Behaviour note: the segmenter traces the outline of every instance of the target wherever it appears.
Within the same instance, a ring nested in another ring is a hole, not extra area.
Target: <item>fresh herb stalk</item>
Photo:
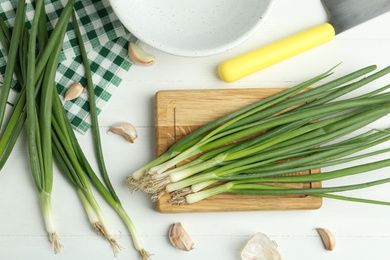
[[[74,0],[72,0],[67,3],[48,41],[48,45],[41,51],[36,65],[42,67],[39,73],[36,73],[34,80],[36,95],[40,89],[41,85],[41,80],[43,80],[42,73],[44,67],[47,63],[49,58],[52,53],[56,53],[61,51],[62,45],[55,43],[60,39],[64,39],[68,22],[69,22],[70,14],[69,10],[71,10],[74,4]],[[19,134],[13,131],[21,118],[23,118],[22,114],[25,108],[26,102],[26,91],[25,86],[23,86],[16,102],[16,104],[13,108],[11,115],[0,138],[0,155],[3,157],[8,158],[9,154],[13,148],[8,145],[12,135],[15,140]],[[57,64],[50,63],[48,66],[57,66]],[[3,24],[0,18],[0,24],[3,29]],[[4,150],[7,148],[8,153],[4,153]],[[30,37],[25,37],[24,40],[28,39]],[[27,63],[25,69],[27,71]],[[22,73],[24,70],[22,68]],[[28,32],[25,33],[28,35]],[[42,19],[40,16],[40,20]],[[27,49],[25,52],[27,53]]]
[[[229,184],[222,185],[206,190],[208,195],[225,191],[236,192],[240,180],[246,185],[242,190],[250,190],[249,182],[255,177],[257,182],[264,177],[278,183],[279,178],[268,178],[277,174],[290,173],[295,170],[307,170],[352,161],[388,151],[387,149],[348,158],[344,157],[385,142],[390,139],[388,130],[384,130],[374,133],[368,132],[334,144],[318,147],[349,134],[377,120],[390,113],[389,93],[380,94],[390,87],[389,85],[359,96],[339,101],[334,100],[389,73],[390,66],[351,83],[350,81],[374,70],[376,66],[371,66],[304,92],[291,95],[282,92],[276,97],[254,106],[247,110],[235,113],[233,117],[213,122],[197,133],[187,136],[186,140],[171,147],[158,161],[163,163],[158,164],[154,161],[135,173],[132,177],[128,177],[128,184],[145,192],[153,193],[152,200],[156,200],[167,191],[179,196],[193,192],[202,194],[200,190],[221,180],[230,180]],[[170,168],[195,155],[201,155],[197,159],[170,170]],[[297,86],[295,90],[303,90],[308,81]],[[313,83],[326,76],[328,71],[309,83]],[[329,196],[325,192],[317,192],[317,196]],[[382,167],[378,161],[376,167]],[[286,162],[278,162],[281,160],[289,160]],[[304,157],[296,159],[297,155]],[[298,180],[305,179],[301,176]],[[355,188],[352,186],[345,189]]]
[[[144,175],[145,171],[150,169],[170,159],[183,152],[183,147],[189,148],[186,146],[189,142],[193,146],[193,142],[196,138],[198,143],[201,140],[207,139],[211,136],[205,133],[217,127],[223,123],[226,123],[233,119],[243,115],[257,108],[265,105],[278,99],[279,101],[282,97],[286,98],[291,96],[305,88],[306,88],[324,78],[330,75],[329,72],[327,72],[307,81],[287,90],[267,98],[254,103],[246,107],[222,117],[196,130],[180,140],[176,143],[165,153],[157,159],[138,170],[133,173],[131,178],[136,180],[140,178]]]
[[[332,112],[335,113],[361,106],[365,106],[382,104],[386,104],[386,103],[390,94],[387,93],[364,99],[336,101],[331,103],[310,108],[277,116],[254,123],[250,124],[250,127],[246,126],[240,131],[235,130],[230,134],[231,130],[227,131],[229,135],[225,133],[220,135],[216,135],[208,139],[204,142],[200,142],[191,148],[161,165],[157,167],[153,167],[150,171],[156,174],[160,174],[168,169],[184,160],[197,154],[219,146],[251,135],[270,128],[278,126],[309,117]]]
[[[237,194],[258,195],[284,195],[303,194],[307,195],[329,193],[346,191],[366,188],[390,182],[390,178],[386,178],[378,180],[359,184],[321,188],[297,188],[275,189],[270,188],[263,184],[258,184],[260,179],[256,179],[241,181],[231,181],[209,189],[195,193],[186,196],[186,203],[193,203],[201,200],[224,192],[228,192]],[[370,171],[390,166],[390,160],[388,159],[376,162],[343,169],[326,173],[336,178]],[[287,178],[291,179],[293,176],[281,177],[279,178]],[[268,177],[260,180],[266,182],[267,182]],[[308,177],[312,180],[312,175],[302,177]],[[315,174],[319,176],[324,174]],[[302,176],[294,176],[298,178]],[[298,181],[302,182],[302,178]]]
[[[24,0],[19,0],[16,12],[15,23],[10,43],[9,45],[8,58],[6,69],[0,94],[0,125],[2,125],[6,107],[6,103],[8,98],[10,89],[11,89],[11,85],[17,59],[17,55],[20,42],[24,28],[24,24],[26,12],[26,5]]]
[[[41,199],[41,204],[43,215],[45,221],[46,229],[49,234],[49,238],[53,245],[55,253],[59,253],[62,246],[61,245],[57,233],[52,212],[51,199],[51,192],[53,177],[52,172],[46,172],[47,168],[42,165],[42,149],[47,147],[41,147],[40,140],[40,129],[37,123],[37,114],[35,96],[35,72],[36,50],[36,41],[37,31],[40,14],[42,10],[43,0],[38,0],[36,4],[36,9],[32,23],[31,31],[29,41],[26,89],[26,100],[28,143],[31,171]]]
[[[56,157],[56,160],[62,172],[75,187],[77,191],[81,191],[96,215],[99,221],[94,227],[98,227],[101,226],[100,232],[111,244],[116,257],[122,247],[116,242],[115,236],[110,227],[97,202],[96,201],[82,167],[79,161],[78,161],[74,150],[70,143],[68,142],[63,130],[60,127],[56,120],[52,117],[52,139],[55,147],[59,153]],[[79,197],[85,205],[86,203],[83,197]],[[90,215],[91,213],[86,212]]]
[[[109,198],[110,201],[115,200],[115,209],[126,225],[128,229],[132,236],[134,245],[140,254],[143,259],[150,259],[150,254],[145,250],[143,245],[133,223],[124,209],[111,183],[105,166],[101,144],[98,119],[92,75],[91,69],[81,34],[79,27],[77,23],[76,17],[74,12],[72,12],[73,23],[79,44],[87,79],[87,84],[89,99],[91,117],[92,125],[92,131],[94,142],[95,151],[100,171],[105,184],[106,184],[107,189],[103,188],[101,182],[96,181],[97,177],[93,172],[92,180],[94,184],[98,183],[97,189],[104,189],[103,194],[108,195],[107,190],[110,195]],[[95,178],[95,182],[93,181]]]
[[[145,166],[133,173],[133,175],[128,177],[128,184],[131,185],[133,184],[138,185],[137,181],[143,176],[146,171],[163,163],[169,159],[175,157],[189,147],[191,147],[197,143],[204,137],[206,132],[224,123],[257,107],[261,106],[286,94],[290,91],[294,91],[304,85],[309,86],[317,81],[326,75],[325,73],[311,80],[305,82],[291,89],[260,101],[227,115],[200,128],[186,136],[175,144],[164,154]],[[367,67],[339,78],[328,83],[300,94],[290,97],[291,100],[302,97],[306,97],[312,95],[319,94],[348,82],[372,71],[377,67],[375,65]],[[242,124],[242,121],[247,118],[244,118],[235,123],[231,124],[230,127],[235,126],[239,123]]]
[[[244,150],[236,152],[236,154],[243,152],[241,157],[233,157],[229,157],[233,159],[241,158],[242,159],[232,163],[221,167],[213,172],[215,173],[221,173],[231,169],[235,169],[240,167],[280,156],[289,152],[294,152],[301,151],[313,148],[319,145],[333,140],[356,130],[376,120],[390,112],[390,107],[386,105],[374,110],[369,110],[359,114],[355,115],[355,112],[351,112],[352,116],[348,118],[348,114],[332,118],[335,119],[340,118],[333,123],[324,126],[319,129],[320,131],[316,133],[316,138],[309,139],[307,138],[303,139],[301,143],[298,143],[293,146],[286,147],[265,153],[261,153],[252,155]],[[198,164],[182,171],[173,173],[174,179],[170,176],[173,183],[167,185],[167,191],[172,191],[183,188],[187,186],[195,184],[196,178],[186,180],[186,178],[198,172],[205,170],[204,165],[209,166],[215,166],[218,162],[213,158],[201,164]],[[283,142],[285,140],[283,136],[276,136],[267,143],[270,144],[275,144],[274,140]],[[326,123],[328,119],[317,123],[309,124],[306,128],[310,129],[317,124],[321,126],[320,122]],[[219,154],[216,158],[222,155],[223,160],[228,159],[230,154]],[[259,146],[252,151],[258,152],[259,148],[270,147],[266,145],[264,146]],[[287,132],[288,133],[281,134],[288,137],[291,133]],[[213,173],[208,172],[208,175],[210,179]],[[291,137],[297,137],[293,133]],[[300,132],[299,129],[294,131]],[[201,181],[207,180],[206,178]]]

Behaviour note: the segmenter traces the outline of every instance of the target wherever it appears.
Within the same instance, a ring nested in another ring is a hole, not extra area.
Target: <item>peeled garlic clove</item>
[[[183,250],[188,251],[192,250],[194,248],[194,244],[191,238],[184,228],[180,222],[172,224],[172,225],[169,231],[169,238],[172,245],[179,249]]]
[[[86,92],[85,88],[77,81],[76,81],[69,87],[65,94],[65,101],[73,100],[74,99],[78,97],[84,92]]]
[[[281,256],[278,251],[276,243],[264,234],[259,232],[252,236],[252,237],[247,243],[241,252],[241,259],[244,260],[282,260]]]
[[[145,52],[137,45],[131,42],[129,42],[128,53],[131,60],[135,63],[139,65],[148,66],[153,65],[155,62],[155,57]]]
[[[316,229],[320,236],[326,249],[330,251],[331,251],[334,249],[336,242],[335,236],[334,236],[332,232],[326,229],[322,228],[316,228]]]
[[[129,142],[134,143],[134,141],[138,136],[137,132],[135,128],[132,124],[125,122],[121,122],[111,126],[111,128],[107,131],[124,136]]]

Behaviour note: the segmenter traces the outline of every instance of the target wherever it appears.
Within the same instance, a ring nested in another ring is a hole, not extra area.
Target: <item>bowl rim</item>
[[[160,44],[154,41],[143,37],[136,28],[129,28],[131,27],[127,21],[126,12],[124,12],[115,3],[119,0],[109,0],[111,6],[113,10],[124,27],[133,35],[140,41],[160,51],[177,56],[184,57],[205,57],[219,54],[230,50],[239,45],[245,41],[253,35],[264,23],[274,5],[275,0],[269,0],[269,2],[265,9],[263,14],[259,20],[255,24],[242,34],[238,37],[233,40],[219,46],[207,49],[190,51],[188,50],[174,48],[170,46]]]

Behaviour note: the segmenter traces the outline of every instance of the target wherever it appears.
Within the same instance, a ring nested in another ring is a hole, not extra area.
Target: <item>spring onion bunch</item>
[[[74,0],[69,0],[49,37],[47,30],[46,15],[43,0],[37,1],[30,33],[24,23],[26,9],[24,1],[19,0],[15,27],[11,33],[0,16],[0,40],[11,61],[7,65],[7,78],[15,72],[18,82],[22,87],[10,115],[0,136],[0,169],[4,166],[27,119],[28,145],[31,169],[36,186],[41,198],[41,203],[45,224],[56,253],[60,251],[61,246],[54,223],[51,204],[51,194],[53,178],[53,157],[61,172],[75,189],[85,210],[94,230],[110,242],[116,256],[122,247],[118,243],[104,215],[93,194],[88,178],[95,187],[115,210],[127,226],[133,238],[133,242],[143,259],[149,259],[150,255],[144,248],[134,225],[123,207],[110,182],[103,160],[98,127],[97,114],[91,72],[85,49],[73,10]],[[74,27],[78,40],[86,71],[87,78],[94,139],[99,164],[106,187],[99,179],[88,162],[78,142],[56,91],[55,76],[62,47],[63,40],[72,14]],[[0,94],[0,117],[8,99],[9,89],[6,83]]]
[[[60,143],[58,137],[59,133],[53,132],[52,128],[52,124],[57,126],[52,118],[52,113],[58,106],[53,106],[54,102],[58,96],[55,90],[55,84],[54,79],[61,51],[62,46],[60,45],[53,50],[49,58],[45,71],[43,83],[40,90],[40,102],[36,102],[35,106],[39,107],[38,123],[37,127],[40,127],[42,144],[45,144],[46,149],[42,149],[41,154],[42,154],[41,165],[45,173],[49,171],[52,176],[52,151],[61,171],[65,174],[76,189],[80,199],[85,209],[89,219],[95,231],[110,241],[116,255],[120,248],[110,227],[94,197],[84,174],[80,167],[71,168],[69,163],[70,159],[59,156],[64,154],[65,147],[68,148],[65,143]],[[63,25],[56,27],[61,29],[61,39],[65,35],[67,24],[70,18],[74,2],[70,1],[62,13],[66,14]],[[41,37],[37,40],[43,44],[48,43],[44,38]],[[69,166],[69,168],[64,167],[64,165]],[[73,175],[69,175],[70,170]],[[76,170],[78,175],[74,174]],[[52,147],[52,141],[54,145]]]
[[[52,126],[53,154],[57,164],[63,174],[75,188],[85,208],[89,219],[95,231],[110,242],[116,256],[121,248],[121,247],[116,240],[115,236],[95,198],[83,169],[76,156],[75,152],[71,146],[70,142],[67,139],[66,132],[61,129],[59,124],[53,116],[52,121],[53,128]],[[58,110],[58,107],[54,108]]]
[[[364,183],[350,185],[320,188],[309,188],[305,189],[283,188],[263,184],[266,183],[301,183],[326,180],[343,177],[366,172],[390,166],[390,159],[380,161],[342,169],[321,174],[294,176],[286,176],[270,178],[256,178],[241,180],[231,181],[209,189],[186,195],[186,199],[187,203],[193,203],[214,195],[224,192],[229,192],[237,194],[268,195],[283,195],[300,194],[322,196],[323,194],[360,189],[378,185],[390,182],[390,178],[381,179]],[[353,198],[347,198],[351,201],[372,203],[377,204],[390,205],[390,203],[378,201],[371,201],[363,199]],[[346,199],[342,196],[334,196],[335,199]],[[331,194],[328,198],[332,198]]]
[[[377,66],[370,66],[310,89],[307,88],[330,75],[329,71],[275,95],[257,102],[214,121],[194,131],[173,145],[167,152],[129,176],[127,183],[135,190],[140,190],[153,194],[152,200],[157,200],[166,192],[171,192],[171,203],[179,204],[192,202],[193,194],[207,192],[201,190],[223,180],[229,183],[210,189],[210,195],[215,191],[238,193],[237,185],[248,182],[252,185],[256,185],[259,178],[298,171],[313,169],[371,156],[371,153],[348,158],[344,157],[364,150],[389,140],[389,129],[385,130],[370,131],[342,142],[333,144],[329,143],[356,131],[381,118],[390,112],[389,93],[382,93],[390,87],[389,85],[356,97],[339,99],[346,94],[371,82],[389,73],[390,66],[369,75],[367,74],[375,70]],[[198,157],[183,165],[183,161],[194,156]],[[388,151],[385,149],[377,153]]]
[[[73,133],[69,127],[70,125],[67,126],[69,137],[73,139],[74,149],[78,151],[78,156],[91,180],[104,197],[117,212],[127,227],[133,239],[133,243],[135,247],[139,252],[142,259],[150,259],[150,253],[145,250],[139,235],[133,223],[121,203],[110,181],[104,161],[100,138],[99,127],[93,82],[92,79],[92,73],[90,67],[89,62],[78,24],[74,12],[72,14],[74,26],[82,56],[86,74],[89,99],[92,125],[92,132],[96,156],[98,160],[99,169],[105,184],[107,188],[102,189],[104,187],[93,171],[81,150]]]

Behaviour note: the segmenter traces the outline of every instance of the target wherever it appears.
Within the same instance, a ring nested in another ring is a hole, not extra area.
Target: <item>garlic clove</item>
[[[145,66],[149,66],[154,64],[155,62],[155,57],[145,52],[137,45],[131,42],[129,42],[128,53],[131,60],[136,64]]]
[[[316,228],[316,229],[320,236],[326,249],[330,251],[331,251],[334,249],[336,242],[335,236],[334,236],[332,232],[327,229],[323,228]]]
[[[75,99],[81,95],[81,94],[86,92],[85,88],[77,81],[76,81],[69,87],[65,94],[65,101],[67,101]]]
[[[132,124],[125,122],[121,122],[111,126],[111,128],[107,131],[124,136],[129,142],[134,143],[134,141],[138,136],[137,132],[135,128]]]
[[[280,253],[278,252],[276,242],[272,240],[265,234],[259,232],[259,233],[254,234],[244,247],[241,252],[241,259],[244,260],[282,260]]]
[[[172,225],[169,231],[169,238],[172,245],[179,249],[187,251],[194,249],[194,244],[191,238],[184,228],[180,222],[172,224]]]

